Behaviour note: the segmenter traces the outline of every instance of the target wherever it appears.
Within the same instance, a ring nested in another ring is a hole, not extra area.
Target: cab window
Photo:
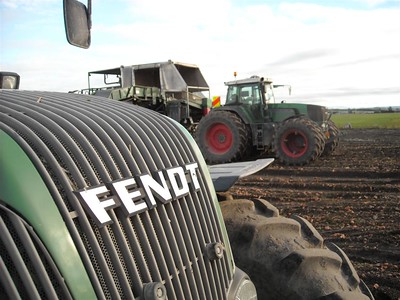
[[[256,85],[242,86],[240,90],[240,96],[241,94],[240,102],[246,104],[253,105],[260,104],[261,102],[261,98],[259,86],[257,83]]]
[[[275,102],[274,98],[274,95],[273,90],[271,85],[265,85],[265,101],[268,103],[273,103]]]
[[[238,86],[229,86],[227,95],[226,104],[237,104],[239,100],[238,93]]]
[[[261,96],[260,89],[258,84],[253,85],[231,86],[228,87],[228,92],[227,97],[226,104],[236,104],[240,103],[252,105],[261,103]]]

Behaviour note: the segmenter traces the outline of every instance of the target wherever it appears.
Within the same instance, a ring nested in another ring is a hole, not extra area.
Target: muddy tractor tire
[[[211,164],[215,164],[239,161],[246,156],[250,142],[250,134],[248,128],[236,114],[225,111],[215,111],[202,118],[197,127],[195,137],[197,144],[198,144],[207,163]]]
[[[325,299],[367,299],[373,299],[372,295],[366,286],[360,279],[350,261],[344,252],[334,244],[325,243],[322,237],[308,221],[300,217],[287,218],[280,216],[278,210],[266,200],[256,199],[258,200],[227,200],[220,203],[231,243],[236,265],[247,273],[255,284],[257,291],[258,299],[294,299],[298,300]]]
[[[273,145],[273,150],[278,161],[286,165],[297,165],[299,166],[307,164],[317,159],[323,152],[325,145],[325,139],[321,129],[316,123],[309,119],[305,118],[293,118],[285,121],[276,129]]]
[[[337,147],[339,144],[339,130],[335,123],[331,121],[328,121],[328,125],[329,139],[326,141],[323,153],[321,154],[324,155],[328,155],[332,153]]]

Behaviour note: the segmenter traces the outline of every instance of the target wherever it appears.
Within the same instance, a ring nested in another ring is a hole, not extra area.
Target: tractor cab
[[[272,83],[271,79],[255,76],[249,78],[227,82],[224,83],[228,86],[227,95],[224,107],[225,110],[234,110],[244,119],[249,123],[265,123],[265,117],[269,114],[265,111],[267,108],[269,103],[274,103],[275,101]]]
[[[256,76],[252,76],[252,77],[245,79],[227,82],[224,84],[228,86],[227,96],[226,100],[225,105],[236,105],[240,104],[255,105],[260,105],[266,103],[274,102],[274,95],[272,85],[272,80],[270,79]]]

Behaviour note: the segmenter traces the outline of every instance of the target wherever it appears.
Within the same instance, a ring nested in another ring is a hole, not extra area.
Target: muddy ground
[[[365,281],[377,300],[386,299],[400,300],[400,129],[348,129],[341,131],[339,146],[331,156],[323,157],[309,165],[300,167],[286,167],[276,163],[256,174],[241,180],[230,192],[237,198],[264,198],[276,206],[285,217],[295,214],[305,217],[317,228],[325,239],[334,242],[346,252],[352,261],[361,279]]]

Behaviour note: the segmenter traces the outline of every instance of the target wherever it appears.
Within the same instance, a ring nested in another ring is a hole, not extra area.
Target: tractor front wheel
[[[279,215],[278,209],[263,199],[245,200],[233,200],[220,201],[222,212],[228,233],[236,265],[248,274],[256,286],[258,299],[289,299],[303,300],[318,299],[363,300],[374,299],[368,288],[360,278],[346,254],[334,244],[326,243],[314,227],[306,220],[300,217],[286,218]]]
[[[205,159],[210,164],[214,164],[231,162],[241,160],[246,155],[248,148],[250,135],[247,127],[237,115],[233,113],[225,111],[215,111],[202,118],[197,127],[195,137],[197,143],[200,148]]]

